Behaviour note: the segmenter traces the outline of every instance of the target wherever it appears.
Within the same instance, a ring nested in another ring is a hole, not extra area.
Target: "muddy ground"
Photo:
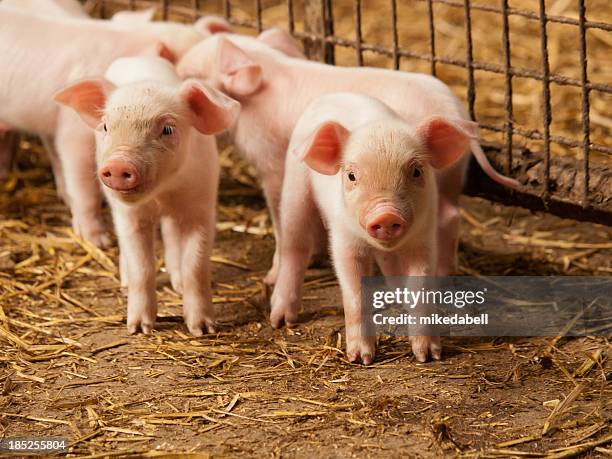
[[[0,198],[0,426],[2,436],[67,437],[72,457],[148,457],[169,452],[190,452],[183,457],[229,456],[254,457],[427,457],[458,456],[603,457],[610,454],[610,346],[606,338],[491,338],[445,339],[443,361],[418,365],[411,355],[407,339],[381,338],[376,363],[367,367],[348,363],[344,354],[343,321],[337,285],[330,269],[309,270],[302,323],[293,330],[273,330],[268,323],[266,293],[261,280],[271,260],[273,244],[264,205],[247,168],[228,150],[224,151],[218,241],[214,253],[214,287],[221,332],[197,339],[190,337],[181,321],[180,298],[171,291],[161,260],[159,276],[159,324],[152,336],[128,336],[125,324],[125,301],[116,276],[117,248],[100,253],[71,236],[69,212],[55,195],[51,175],[37,145],[22,141],[22,151]],[[611,228],[565,220],[465,198],[460,255],[462,274],[516,275],[585,274],[612,274]],[[541,432],[556,403],[570,397],[551,419],[547,434]]]

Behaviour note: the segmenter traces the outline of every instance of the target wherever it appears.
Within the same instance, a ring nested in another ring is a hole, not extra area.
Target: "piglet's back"
[[[181,81],[177,74],[173,65],[165,59],[159,57],[149,56],[141,56],[137,57],[130,57],[120,58],[116,60],[110,65],[105,74],[105,78],[114,84],[119,86],[137,82],[152,80],[165,83],[169,85],[179,85]]]

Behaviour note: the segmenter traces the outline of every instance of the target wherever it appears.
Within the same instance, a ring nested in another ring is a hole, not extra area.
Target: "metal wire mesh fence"
[[[104,17],[116,9],[159,5],[162,19],[192,20],[203,14],[221,14],[242,31],[261,31],[272,26],[284,27],[303,42],[308,57],[336,65],[340,53],[343,65],[386,65],[394,69],[427,71],[445,81],[451,67],[464,73],[462,81],[450,86],[464,93],[471,117],[479,123],[489,159],[498,169],[522,182],[522,191],[511,191],[496,185],[476,167],[471,167],[465,192],[489,199],[574,218],[612,224],[612,146],[609,142],[612,121],[604,110],[612,101],[612,85],[607,81],[612,71],[606,59],[612,46],[612,7],[603,0],[497,0],[381,0],[92,0],[93,10]],[[425,26],[425,32],[417,42],[426,42],[426,50],[403,42],[408,27]],[[532,123],[517,122],[517,106],[523,104],[525,97],[538,100],[537,107],[529,110]],[[462,44],[449,51],[448,40],[439,32],[449,28],[448,17],[454,18],[453,33],[462,35]],[[487,92],[486,103],[495,109],[495,116],[481,116],[477,101]],[[498,95],[489,97],[494,78],[501,78]],[[561,53],[566,63],[559,72],[551,56],[551,49],[556,60]],[[559,134],[552,128],[556,118],[562,118],[564,125]],[[528,25],[522,25],[523,37],[512,33],[518,20]],[[474,31],[486,21],[492,23],[486,33]],[[493,55],[478,57],[483,42]],[[604,19],[594,20],[587,18],[587,7]],[[519,56],[526,48],[534,58],[527,62]],[[571,45],[566,49],[565,35],[571,35]],[[347,50],[354,56],[347,60]],[[376,56],[387,59],[378,62]]]

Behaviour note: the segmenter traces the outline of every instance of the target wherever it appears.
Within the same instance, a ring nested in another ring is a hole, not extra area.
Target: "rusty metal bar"
[[[471,25],[471,17],[470,0],[464,0],[464,19],[465,23],[466,45],[467,92],[468,108],[470,117],[472,120],[476,120],[475,113],[475,100],[476,96],[475,91],[474,75],[473,56],[473,47]]]
[[[590,108],[588,82],[586,32],[585,24],[586,20],[586,12],[584,0],[579,0],[579,29],[580,51],[581,81],[582,86],[581,91],[582,111],[581,109],[583,138],[582,146],[583,156],[583,172],[584,176],[583,193],[583,207],[586,208],[589,206],[589,183],[590,179],[589,168],[590,136]]]
[[[361,0],[354,0],[354,6],[355,28],[355,35],[356,53],[357,65],[362,67],[363,63],[363,55],[361,47],[362,40],[361,19]]]
[[[512,170],[513,144],[513,97],[512,76],[509,71],[511,67],[511,59],[509,29],[509,23],[507,11],[508,9],[508,0],[501,0],[502,12],[503,10],[502,23],[503,61],[505,76],[505,100],[504,102],[506,119],[505,120],[506,126],[505,133],[507,161],[506,170],[507,175],[510,175]]]
[[[549,79],[550,75],[548,48],[547,25],[547,21],[545,13],[545,0],[539,0],[540,22],[540,37],[542,74],[543,76],[542,87],[543,132],[543,145],[545,157],[544,182],[544,187],[543,194],[544,200],[548,198],[550,191],[550,126],[552,119],[550,97],[550,83]]]
[[[391,0],[391,9],[392,31],[393,63],[393,67],[395,70],[399,70],[400,66],[399,45],[399,41],[397,25],[397,9],[396,0]]]
[[[324,39],[330,36],[334,36],[334,25],[332,4],[332,0],[322,0],[322,8],[323,30]],[[324,51],[325,49],[325,62],[334,66],[335,62],[335,48],[333,44],[325,42]]]
[[[289,33],[294,34],[295,29],[295,25],[294,10],[293,0],[287,0],[287,4],[288,24],[288,29]]]
[[[431,69],[430,71],[432,76],[436,76],[436,63],[435,40],[435,35],[434,16],[433,5],[432,0],[427,0],[428,19],[429,35],[430,55],[431,65]]]
[[[263,29],[262,22],[262,11],[261,0],[255,0],[256,21],[257,25],[257,29],[258,33],[261,33]]]
[[[231,20],[231,5],[230,0],[225,0],[224,5],[224,14],[225,18],[229,21]]]
[[[168,0],[163,0],[162,3],[162,17],[164,21],[167,21],[168,19],[168,9],[169,7]]]

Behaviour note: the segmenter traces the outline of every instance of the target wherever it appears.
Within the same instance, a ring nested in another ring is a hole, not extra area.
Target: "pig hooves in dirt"
[[[205,320],[199,320],[186,322],[187,327],[189,331],[193,336],[198,337],[202,336],[205,334],[212,334],[216,333],[214,322],[203,319]]]
[[[127,326],[129,334],[136,334],[140,329],[143,334],[147,335],[151,334],[154,327],[154,323],[147,321],[128,321],[128,326]]]
[[[73,217],[73,231],[75,235],[84,239],[97,247],[102,249],[110,247],[112,245],[110,235],[103,229],[102,224],[95,226],[99,226],[99,228],[89,228],[79,224]]]
[[[410,338],[413,353],[417,361],[423,363],[427,361],[430,357],[434,360],[441,360],[442,347],[440,341],[440,337],[428,336],[414,336]]]
[[[270,321],[273,328],[278,329],[284,326],[288,328],[292,328],[296,326],[298,322],[298,313],[288,310],[291,308],[278,307],[272,309],[270,316]]]
[[[371,337],[363,337],[358,339],[347,341],[347,352],[346,350],[347,359],[352,363],[357,363],[361,362],[365,365],[371,364],[374,360],[376,346],[375,345],[375,338]]]

